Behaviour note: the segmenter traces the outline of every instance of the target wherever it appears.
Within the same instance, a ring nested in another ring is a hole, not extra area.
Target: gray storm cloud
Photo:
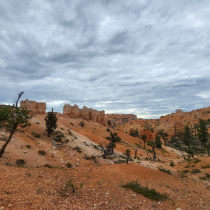
[[[49,110],[54,106],[54,110],[62,112],[62,108],[65,103],[82,105],[112,113],[132,113],[145,118],[155,118],[161,115],[173,112],[178,108],[189,110],[210,106],[209,82],[210,78],[210,41],[209,37],[210,31],[210,0],[170,0],[166,1],[146,0],[142,1],[126,0],[98,1],[94,0],[88,1],[46,1],[42,0],[30,1],[0,1],[0,103],[11,103],[15,94],[20,91],[24,91],[23,99],[46,101]]]

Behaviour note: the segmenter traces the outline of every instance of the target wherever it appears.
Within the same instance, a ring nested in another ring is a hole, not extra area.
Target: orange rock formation
[[[25,101],[21,101],[20,103],[20,107],[23,108],[24,108],[31,111],[30,112],[29,114],[41,114],[45,113],[47,106],[46,108],[46,103],[44,102],[38,103],[40,102],[33,101],[29,101],[27,98]]]
[[[63,108],[63,113],[64,117],[75,118],[73,119],[81,118],[85,120],[90,120],[94,122],[97,122],[103,125],[105,125],[105,112],[104,110],[100,111],[95,110],[91,108],[87,108],[85,105],[81,110],[76,104],[74,106],[68,105],[70,104],[65,104]]]
[[[150,141],[149,140],[153,141],[155,139],[154,135],[151,131],[147,129],[143,129],[140,133],[140,139],[143,140],[142,137],[142,135],[146,135],[147,136],[146,141]]]
[[[109,119],[110,121],[111,122],[113,127],[117,126],[115,125],[120,125],[124,123],[126,123],[130,121],[138,119],[137,118],[137,116],[132,114],[106,114],[105,118],[106,122],[106,124]]]

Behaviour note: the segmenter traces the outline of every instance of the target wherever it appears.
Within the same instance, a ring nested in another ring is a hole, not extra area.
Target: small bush
[[[107,131],[110,132],[110,130],[111,129],[107,128]]]
[[[62,142],[62,139],[59,137],[58,137],[54,139],[56,143],[57,142]]]
[[[33,133],[33,136],[36,138],[40,138],[42,136],[39,134]]]
[[[166,194],[164,195],[160,193],[159,193],[154,189],[149,189],[146,187],[140,186],[140,185],[137,181],[133,181],[129,183],[126,183],[128,184],[121,186],[126,189],[128,188],[134,190],[136,193],[141,194],[145,197],[149,198],[149,199],[158,201],[161,200],[166,200],[168,198]]]
[[[200,180],[206,180],[210,179],[210,174],[209,173],[205,173],[206,176],[204,177],[199,177]]]
[[[210,165],[209,164],[205,166],[201,166],[203,169],[210,168]]]
[[[65,141],[66,143],[70,141],[68,140],[67,138]]]
[[[97,150],[99,149],[98,146],[94,145],[93,144],[93,148]]]
[[[80,153],[82,153],[81,148],[77,146],[72,149],[75,150]]]
[[[49,164],[45,164],[44,167],[53,168],[53,166]]]
[[[200,159],[196,159],[195,161],[194,159],[194,163],[197,163],[202,161]]]
[[[171,171],[163,168],[159,168],[159,170],[168,174],[172,174]]]
[[[146,150],[150,153],[152,153],[152,150],[148,149]]]
[[[96,158],[94,155],[93,155],[89,157],[85,155],[84,159],[85,158],[87,160],[94,160],[95,162]]]
[[[73,122],[72,124],[71,122],[70,124],[74,126]]]
[[[47,154],[45,153],[47,152],[39,150],[38,153],[38,154],[43,156]]]
[[[78,124],[82,127],[86,126],[85,125],[84,121],[82,121]]]
[[[210,174],[209,173],[205,173],[206,177],[206,178],[210,178]]]
[[[205,177],[199,177],[200,180],[207,180],[207,178]]]
[[[67,163],[66,166],[68,168],[72,168],[72,164],[71,163]]]
[[[194,174],[202,172],[198,169],[193,169],[191,172],[191,174]]]
[[[38,122],[34,123],[37,124],[41,124]]]
[[[68,180],[66,184],[63,186],[66,186],[62,189],[61,189],[60,193],[61,191],[61,197],[67,197],[69,193],[68,193],[70,189],[71,186],[72,190],[73,194],[74,193],[76,189],[77,190],[83,187],[83,183],[80,183],[80,187],[78,187],[76,188],[72,182],[72,180]]]
[[[16,160],[16,163],[17,167],[23,167],[25,163],[26,163],[24,159],[20,159]]]
[[[127,162],[125,161],[127,160],[117,159],[119,160],[113,162],[116,164],[119,164]]]
[[[31,146],[30,145],[26,145],[26,148],[31,149]]]
[[[182,173],[189,173],[189,170],[183,170]]]
[[[170,166],[173,167],[176,165],[171,161]]]

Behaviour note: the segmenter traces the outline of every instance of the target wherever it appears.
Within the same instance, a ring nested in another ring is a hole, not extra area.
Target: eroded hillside
[[[157,150],[157,161],[152,161],[147,158],[152,155],[150,146],[143,147],[143,142],[137,137],[133,137],[124,132],[132,127],[139,126],[142,121],[140,120],[133,121],[115,128],[107,127],[95,122],[82,119],[77,119],[65,118],[58,114],[58,126],[54,135],[48,138],[45,129],[45,114],[38,114],[31,119],[32,126],[16,131],[11,142],[6,149],[4,157],[0,159],[0,165],[1,169],[0,178],[1,182],[0,189],[0,209],[179,209],[209,209],[210,204],[209,177],[205,174],[210,174],[210,162],[207,156],[196,156],[195,160],[184,161],[182,152],[163,146],[162,149]],[[141,185],[150,189],[154,189],[161,194],[166,194],[168,198],[165,200],[155,201],[138,194],[130,189],[125,189],[121,186],[131,181],[138,181]],[[100,143],[107,142],[106,137],[110,135],[110,131],[115,132],[122,138],[121,142],[117,143],[113,155],[109,155],[106,160],[102,158],[102,151],[98,148]],[[127,149],[131,149],[132,160],[128,164],[124,163],[126,157],[123,153]],[[9,134],[6,130],[1,130],[0,137],[0,147]],[[160,119],[158,129],[164,127],[161,122],[170,122],[167,117]],[[74,193],[68,184],[70,179],[74,184],[76,191]],[[52,142],[57,138],[61,138],[63,143],[56,142],[57,146]],[[19,165],[15,162],[20,159],[26,162]],[[137,158],[134,160],[134,155],[137,148]],[[78,188],[82,182],[82,188]],[[193,172],[198,169],[196,173]]]

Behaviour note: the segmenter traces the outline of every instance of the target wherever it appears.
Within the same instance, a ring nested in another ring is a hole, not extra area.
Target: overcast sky
[[[99,110],[103,110],[107,113],[132,113],[144,118],[158,118],[163,115],[173,112],[178,108],[187,111],[210,106],[210,0],[73,0],[47,0],[8,0],[0,2],[0,103],[13,103],[14,95],[21,91],[25,91],[22,100],[27,98],[39,102],[46,102],[49,111],[53,106],[55,111],[62,112],[65,102],[72,105],[76,104],[81,108],[85,106]]]

